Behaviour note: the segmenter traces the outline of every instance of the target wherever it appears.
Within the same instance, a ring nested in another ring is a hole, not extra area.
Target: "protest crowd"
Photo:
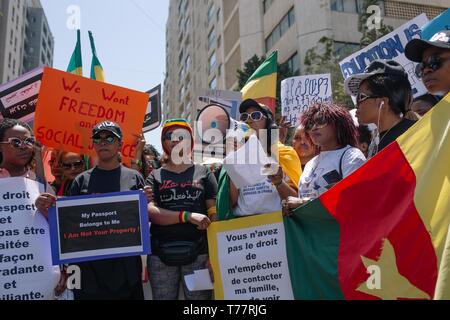
[[[275,212],[282,212],[284,219],[290,219],[296,210],[320,197],[374,158],[429,113],[450,91],[450,31],[442,30],[430,40],[412,39],[405,48],[406,58],[418,64],[417,73],[429,93],[415,98],[406,70],[397,61],[377,59],[371,62],[363,73],[352,75],[345,80],[345,91],[356,100],[356,120],[349,111],[351,107],[328,102],[312,104],[298,119],[291,146],[286,145],[285,131],[292,126],[284,121],[277,124],[273,110],[256,99],[245,99],[240,105],[238,122],[248,129],[244,138],[227,143],[226,156],[233,155],[252,141],[275,163],[266,163],[262,170],[264,178],[245,186],[233,179],[222,160],[205,163],[194,163],[195,131],[185,119],[169,119],[164,122],[161,137],[162,154],[153,146],[146,143],[144,134],[135,136],[134,158],[130,159],[121,154],[127,132],[117,123],[104,118],[91,128],[90,141],[77,142],[92,144],[92,154],[80,154],[66,150],[46,147],[36,139],[32,128],[26,122],[5,118],[0,121],[0,175],[1,179],[24,178],[39,182],[43,187],[33,203],[39,215],[50,222],[52,211],[60,200],[80,199],[84,197],[140,191],[146,200],[146,217],[150,226],[150,254],[144,259],[139,255],[65,263],[58,266],[53,284],[54,299],[97,300],[143,300],[145,295],[142,283],[148,279],[154,300],[177,300],[181,294],[188,300],[208,300],[216,298],[212,290],[190,290],[184,277],[200,270],[208,270],[213,282],[218,275],[215,264],[210,261],[208,245],[208,228],[219,221],[231,221],[252,216],[256,218]],[[80,287],[67,288],[71,265],[77,266],[81,272]],[[2,286],[0,298],[12,298]],[[33,282],[29,275],[17,280]],[[50,245],[45,250],[49,256],[53,256]],[[15,192],[15,185],[9,185],[9,192]],[[2,234],[1,243],[8,237]]]

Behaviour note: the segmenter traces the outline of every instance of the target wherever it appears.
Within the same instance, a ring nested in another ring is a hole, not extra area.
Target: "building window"
[[[300,61],[298,53],[297,52],[289,58],[286,62],[286,63],[288,66],[293,75],[299,75],[300,73]]]
[[[209,33],[208,38],[208,49],[212,48],[215,42],[216,36],[216,34],[215,29],[214,29]]]
[[[209,85],[210,89],[215,90],[217,87],[217,79],[215,76],[212,81],[211,81]]]
[[[208,10],[208,23],[210,23],[214,16],[214,13],[215,9],[214,4],[211,4],[211,5]]]
[[[343,59],[347,57],[360,49],[360,45],[356,43],[341,42],[335,41],[333,45],[335,45],[333,49],[335,54],[338,58]]]
[[[364,10],[365,0],[332,0],[331,3],[331,10],[334,11],[340,12],[357,13],[363,13]],[[384,14],[384,1],[382,0],[378,2],[378,4],[381,9],[383,16]]]
[[[265,14],[273,3],[274,0],[263,0],[263,13]]]
[[[209,73],[211,74],[213,71],[216,64],[216,54],[215,52],[210,56],[209,61]]]
[[[282,18],[281,22],[277,25],[266,39],[265,42],[266,48],[266,52],[269,52],[272,47],[276,44],[287,31],[295,22],[295,16],[294,7],[292,7],[286,15]]]

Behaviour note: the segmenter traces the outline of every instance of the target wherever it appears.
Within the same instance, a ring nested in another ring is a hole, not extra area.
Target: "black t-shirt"
[[[385,148],[390,144],[393,142],[417,122],[410,120],[406,119],[402,119],[398,124],[388,131],[382,132],[380,134],[380,143],[378,147],[378,152],[379,152]]]
[[[152,172],[148,178],[146,184],[152,187],[154,195],[154,201],[156,206],[160,208],[177,212],[184,211],[193,212],[207,215],[206,200],[216,199],[217,191],[217,183],[216,179],[209,169],[200,165],[194,165],[185,171],[178,174],[161,168]],[[181,241],[195,241],[206,235],[206,231],[200,231],[192,224],[187,223],[164,226],[153,224],[151,225],[152,247],[155,247],[156,243],[160,242]]]
[[[142,266],[140,257],[125,257],[105,260],[86,262],[76,264],[80,267],[81,273],[81,291],[75,290],[75,299],[81,299],[95,297],[105,292],[120,292],[131,290],[141,281]],[[145,184],[144,177],[138,172],[121,166],[116,169],[108,171],[95,168],[85,172],[76,177],[71,186],[69,195],[73,196],[119,192],[142,189]]]

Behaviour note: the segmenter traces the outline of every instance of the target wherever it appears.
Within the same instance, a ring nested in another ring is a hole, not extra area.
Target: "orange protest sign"
[[[149,98],[148,94],[100,82],[50,68],[45,68],[42,83],[39,94],[35,117],[34,128],[36,139],[48,147],[93,156],[95,155],[92,143],[92,128],[97,124],[106,120],[113,121],[120,125],[123,133],[123,140],[122,155],[124,162],[128,163],[134,157],[136,136],[142,133],[142,125]]]

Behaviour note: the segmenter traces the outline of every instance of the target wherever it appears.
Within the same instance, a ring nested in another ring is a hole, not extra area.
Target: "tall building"
[[[22,74],[23,70],[22,66],[25,31],[27,9],[26,0],[2,0],[0,3],[0,83],[4,83],[16,78]]]
[[[27,0],[28,4],[26,24],[23,63],[24,72],[26,72],[42,65],[53,66],[54,41],[53,36],[50,30],[48,22],[44,11],[39,1],[37,0]]]
[[[54,46],[54,41],[44,12],[39,0],[1,0],[0,5],[0,83],[4,83],[14,79],[26,72],[41,65],[48,65],[52,67]]]
[[[362,35],[358,31],[359,12],[365,0],[200,0],[196,1],[180,0],[171,0],[166,31],[166,77],[164,85],[164,114],[166,118],[185,117],[191,120],[195,116],[194,103],[198,90],[206,88],[232,90],[237,88],[237,71],[255,54],[259,56],[266,55],[274,50],[279,50],[279,63],[288,62],[293,72],[303,73],[305,53],[316,44],[324,36],[334,39],[335,50],[343,54],[357,50]],[[450,6],[450,0],[385,0],[379,2],[384,23],[396,28],[423,12],[432,19]]]

